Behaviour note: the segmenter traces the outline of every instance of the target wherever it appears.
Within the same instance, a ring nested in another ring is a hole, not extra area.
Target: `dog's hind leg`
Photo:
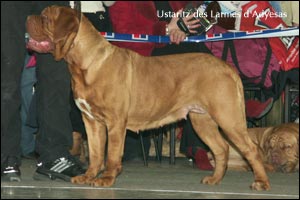
[[[207,176],[202,179],[202,183],[211,185],[218,184],[222,179],[225,173],[227,165],[228,159],[229,147],[222,136],[221,135],[218,129],[218,125],[216,123],[211,117],[209,114],[202,114],[190,113],[189,115],[194,129],[197,133],[198,135],[203,141],[210,148],[214,155],[215,161],[215,168],[214,172],[212,176]]]
[[[264,168],[263,163],[258,151],[257,146],[253,143],[251,139],[248,135],[246,124],[236,123],[238,121],[235,117],[231,122],[219,123],[224,133],[239,150],[243,156],[247,159],[252,168],[254,173],[254,177],[255,181],[254,182],[251,186],[252,189],[257,190],[269,190],[270,188],[270,184]],[[234,120],[236,119],[237,121]]]
[[[234,96],[229,96],[226,100],[226,105],[219,102],[214,105],[214,111],[212,116],[221,128],[224,133],[233,144],[238,148],[241,153],[247,160],[253,169],[255,182],[251,186],[252,189],[257,190],[269,190],[270,186],[269,181],[264,168],[262,160],[260,157],[257,147],[252,141],[248,134],[246,123],[245,111],[244,102],[236,100],[240,98],[234,98]],[[230,117],[229,117],[225,114],[230,114]]]
[[[270,186],[269,181],[264,168],[262,160],[260,157],[257,147],[252,141],[249,135],[247,130],[245,109],[244,94],[242,84],[240,79],[236,75],[232,74],[230,76],[224,77],[222,84],[219,83],[219,85],[215,84],[215,90],[219,90],[218,91],[217,95],[210,96],[208,105],[207,109],[209,113],[214,120],[220,127],[224,133],[232,143],[236,146],[252,167],[254,174],[254,181],[251,186],[252,189],[257,190],[269,190]]]

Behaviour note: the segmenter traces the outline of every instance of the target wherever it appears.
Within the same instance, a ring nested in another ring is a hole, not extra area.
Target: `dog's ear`
[[[66,54],[69,50],[77,34],[79,27],[79,23],[80,23],[78,18],[77,11],[70,9],[63,8],[59,8],[56,12],[60,12],[56,14],[58,16],[56,20],[55,21],[55,27],[53,35],[53,41],[55,48],[53,54],[56,61],[61,60]]]
[[[70,48],[77,33],[76,32],[72,32],[67,35],[59,40],[58,39],[55,43],[55,46],[53,54],[56,61],[58,61],[62,59],[66,55]]]

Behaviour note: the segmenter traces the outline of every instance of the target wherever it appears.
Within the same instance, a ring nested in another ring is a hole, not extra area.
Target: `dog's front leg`
[[[84,175],[77,176],[72,178],[71,181],[72,183],[83,184],[92,184],[92,180],[93,181],[100,171],[104,169],[104,158],[106,139],[106,128],[105,124],[90,118],[84,114],[83,115],[83,119],[85,126],[87,134],[89,151],[89,165],[88,169]]]
[[[107,124],[108,132],[108,146],[107,155],[106,166],[105,170],[100,178],[95,179],[92,183],[92,185],[97,186],[109,187],[113,185],[116,179],[116,178],[120,173],[122,169],[122,164],[121,162],[123,154],[125,138],[126,132],[125,123],[122,123],[114,121],[114,124],[110,123]]]

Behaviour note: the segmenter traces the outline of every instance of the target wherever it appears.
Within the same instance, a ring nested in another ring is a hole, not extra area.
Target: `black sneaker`
[[[21,180],[21,172],[17,163],[17,159],[14,157],[8,157],[6,162],[5,162],[3,166],[1,166],[1,181],[16,181],[20,182]]]
[[[71,178],[85,173],[85,171],[82,167],[79,161],[75,160],[75,158],[69,158],[63,157],[61,158],[55,160],[55,161],[47,163],[38,163],[37,165],[38,167],[33,177],[36,180],[42,180],[46,178],[48,179],[54,180],[57,178],[70,182]]]

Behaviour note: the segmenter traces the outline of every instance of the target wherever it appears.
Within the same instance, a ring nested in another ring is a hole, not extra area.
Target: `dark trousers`
[[[21,72],[24,64],[25,54],[25,41],[24,37],[25,33],[25,24],[26,16],[30,14],[31,8],[30,3],[18,1],[18,3],[11,1],[1,1],[1,165],[7,158],[7,156],[11,156],[20,157],[21,122],[20,115],[21,96],[20,89]]]
[[[56,62],[51,54],[37,54],[37,61],[36,72],[37,76],[36,93],[37,112],[38,132],[36,139],[36,151],[40,154],[39,160],[44,162],[51,161],[60,157],[69,155],[69,150],[72,145],[72,129],[70,117],[70,75],[65,61]],[[69,1],[34,1],[35,6],[32,14],[40,14],[43,9],[48,6],[53,5],[69,6]]]
[[[70,74],[67,67],[67,63],[63,60],[56,62],[51,54],[37,54],[37,69],[36,100],[37,120],[39,129],[36,140],[36,151],[40,156],[39,161],[45,162],[52,161],[60,157],[69,155],[69,150],[72,146],[73,142],[72,133],[74,129],[71,121],[74,117],[73,113],[75,112],[76,120],[72,123],[82,128],[79,130],[84,130],[81,117],[77,109],[74,105],[74,101],[70,97],[71,93]],[[56,5],[69,6],[69,1],[61,1],[59,2],[55,2]],[[49,6],[46,5],[42,7]]]
[[[27,64],[30,58],[30,54],[27,54],[26,56],[22,74],[21,77],[21,112],[20,110],[21,116],[21,145],[22,155],[27,155],[35,151],[35,134],[37,131],[37,125],[32,126],[27,123],[29,118],[32,114],[30,108],[32,105],[31,103],[34,96],[34,91],[33,89],[36,82],[37,82],[36,77],[36,69],[35,65],[34,67],[27,68]]]
[[[70,84],[70,75],[65,61],[56,62],[51,54],[38,54],[37,59],[37,76],[36,93],[37,113],[37,117],[39,129],[36,140],[36,150],[40,155],[39,160],[44,162],[53,160],[60,157],[69,155],[69,150],[72,145],[72,127],[70,117],[70,93],[71,89]]]
[[[56,4],[68,6],[68,1],[53,2],[49,1],[1,1],[1,164],[6,160],[8,156],[14,156],[20,159],[20,149],[21,131],[20,108],[21,101],[20,84],[22,68],[24,64],[25,54],[25,24],[27,16],[33,14],[40,14],[45,7]],[[37,68],[38,78],[38,113],[39,111],[38,120],[40,128],[38,139],[37,150],[41,155],[41,159],[54,159],[58,154],[62,155],[67,152],[72,140],[72,137],[69,118],[69,104],[70,85],[66,65],[56,63],[51,55],[47,55],[39,55]]]

